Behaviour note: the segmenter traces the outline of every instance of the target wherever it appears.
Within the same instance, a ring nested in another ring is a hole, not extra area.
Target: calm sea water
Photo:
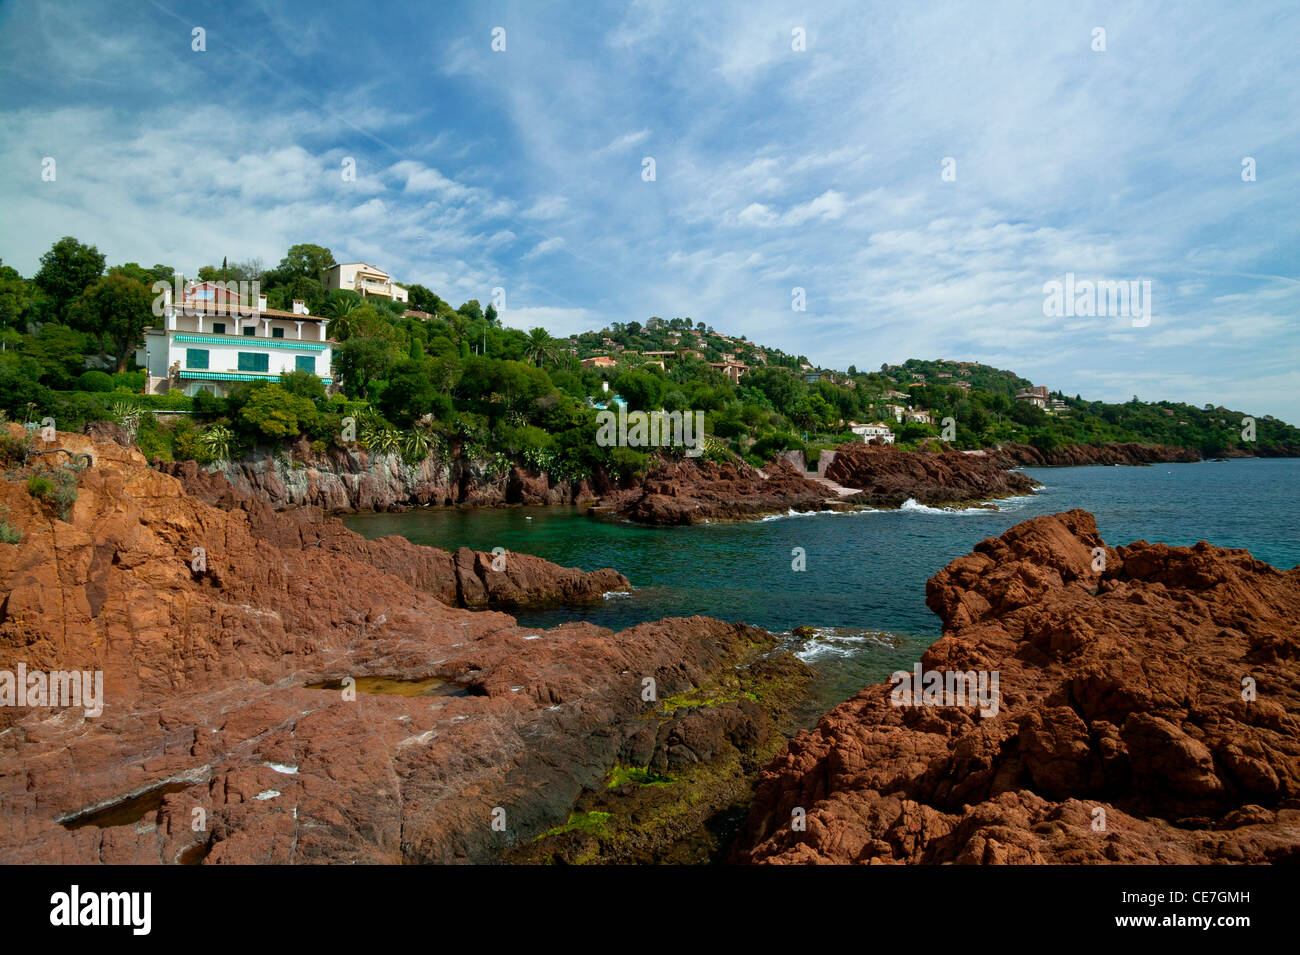
[[[1093,512],[1106,543],[1117,546],[1141,539],[1185,546],[1203,539],[1220,546],[1248,548],[1256,558],[1283,569],[1300,564],[1300,459],[1242,459],[1229,462],[1122,467],[1024,469],[1046,486],[1036,494],[999,503],[999,510],[940,511],[909,505],[902,509],[778,517],[750,523],[651,528],[592,518],[572,508],[438,509],[347,517],[344,523],[368,538],[397,534],[419,544],[489,550],[498,546],[588,570],[613,566],[634,584],[629,594],[607,596],[597,607],[524,610],[515,615],[527,626],[545,627],[582,618],[615,630],[660,617],[699,614],[750,623],[778,633],[809,625],[818,631],[813,638],[789,641],[798,654],[823,673],[818,704],[835,702],[900,668],[908,669],[940,634],[940,620],[924,605],[925,583],[935,572],[979,543],[1030,517],[1079,507]],[[792,570],[794,548],[803,548],[806,571]]]

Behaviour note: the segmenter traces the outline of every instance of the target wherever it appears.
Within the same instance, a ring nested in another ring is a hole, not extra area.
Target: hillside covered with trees
[[[454,308],[424,286],[408,283],[409,305],[325,288],[319,275],[336,261],[328,248],[296,244],[273,269],[255,260],[199,268],[198,280],[257,281],[272,307],[284,308],[301,298],[313,314],[328,316],[334,348],[334,387],[303,371],[239,386],[227,397],[143,394],[144,372],[135,368],[134,353],[145,328],[154,324],[152,283],[175,280],[169,265],[108,264],[96,248],[65,236],[47,252],[31,278],[0,263],[0,410],[8,419],[34,423],[49,415],[61,430],[77,430],[98,419],[124,423],[152,458],[210,460],[235,457],[252,448],[308,444],[317,452],[346,445],[344,418],[356,419],[359,445],[416,461],[437,452],[531,465],[559,478],[639,474],[649,458],[644,449],[598,447],[596,413],[618,398],[632,410],[704,411],[707,428],[706,456],[717,460],[736,454],[757,465],[792,447],[810,452],[856,439],[849,424],[888,421],[904,447],[941,438],[944,418],[953,418],[950,444],[967,450],[1014,440],[1040,448],[1127,441],[1152,442],[1193,448],[1210,457],[1224,453],[1293,454],[1300,450],[1300,430],[1265,414],[1255,416],[1255,441],[1242,439],[1244,410],[1163,402],[1104,403],[1050,391],[1054,406],[1046,410],[1015,398],[1032,384],[1014,373],[971,362],[914,360],[868,372],[814,368],[803,356],[790,355],[683,317],[614,324],[565,339],[504,327],[494,309],[473,299]],[[927,411],[931,420],[895,424],[898,408]]]

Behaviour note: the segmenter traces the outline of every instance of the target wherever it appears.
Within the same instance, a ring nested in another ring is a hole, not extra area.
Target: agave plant
[[[376,416],[370,416],[362,423],[359,436],[359,444],[366,449],[375,453],[383,455],[398,453],[402,450],[403,441],[401,433],[386,426],[383,421]]]
[[[135,403],[125,399],[119,399],[110,405],[108,412],[112,419],[122,425],[127,434],[130,441],[134,443],[139,428],[141,416],[141,410]]]
[[[233,431],[224,425],[214,424],[208,428],[200,435],[199,440],[201,444],[209,453],[215,461],[222,462],[228,461],[234,448],[235,440]]]
[[[426,430],[418,427],[409,432],[404,441],[402,451],[404,459],[411,463],[419,463],[429,456],[432,448],[432,435]]]

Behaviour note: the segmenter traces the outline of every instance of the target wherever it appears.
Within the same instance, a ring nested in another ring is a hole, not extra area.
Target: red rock
[[[149,469],[138,452],[60,432],[59,445],[92,455],[66,522],[28,494],[23,481],[0,481],[0,504],[24,539],[0,547],[0,669],[103,670],[106,700],[101,716],[77,708],[0,708],[0,862],[485,862],[565,819],[580,792],[599,785],[646,725],[641,680],[654,677],[662,694],[682,693],[718,677],[772,637],[753,628],[698,617],[645,624],[617,633],[579,622],[539,632],[500,612],[463,610],[447,602],[580,597],[622,576],[581,574],[518,555],[507,555],[507,571],[493,572],[489,555],[419,548],[394,538],[367,542],[309,508],[281,514],[196,471],[177,478]],[[311,684],[368,676],[433,679],[439,695],[419,696],[307,688]],[[743,706],[716,729],[701,725],[680,742],[699,747],[748,732]],[[107,806],[125,817],[113,825],[64,828]],[[501,832],[491,826],[497,807],[506,812]],[[192,564],[200,546],[207,566]]]
[[[627,489],[610,491],[600,498],[598,512],[611,512],[627,520],[654,525],[678,525],[717,521],[750,520],[791,510],[825,510],[834,493],[825,486],[802,475],[784,459],[777,459],[760,470],[740,461],[723,463],[684,458],[662,460],[652,467],[639,484]]]
[[[889,683],[868,687],[797,737],[761,774],[753,810],[735,846],[734,861],[766,863],[1127,863],[1292,862],[1300,860],[1300,666],[1296,622],[1300,617],[1300,568],[1278,571],[1240,550],[1138,543],[1106,548],[1089,513],[1077,510],[1026,521],[949,564],[928,582],[927,603],[944,620],[944,636],[921,657],[924,670],[997,670],[1001,679],[998,715],[982,719],[970,707],[895,707]],[[1243,678],[1253,679],[1258,698],[1243,700]],[[795,809],[806,811],[806,831],[791,826]],[[1095,547],[1105,553],[1105,571],[1092,570]],[[1104,811],[1105,829],[1093,827]]]
[[[1030,493],[1038,483],[1024,474],[1005,470],[1006,466],[987,456],[956,451],[908,451],[886,445],[856,443],[839,446],[825,473],[829,480],[862,492],[847,501],[886,507],[899,507],[909,499],[930,507],[977,502]]]

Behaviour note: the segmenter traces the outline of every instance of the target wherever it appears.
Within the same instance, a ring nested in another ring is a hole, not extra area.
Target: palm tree
[[[326,329],[329,336],[338,341],[345,341],[350,338],[354,330],[352,323],[349,319],[350,314],[360,306],[360,298],[348,295],[342,295],[332,298],[325,304],[324,313],[331,318]]]
[[[523,356],[529,361],[539,367],[547,363],[556,363],[558,359],[558,350],[556,341],[543,327],[530,330]]]

